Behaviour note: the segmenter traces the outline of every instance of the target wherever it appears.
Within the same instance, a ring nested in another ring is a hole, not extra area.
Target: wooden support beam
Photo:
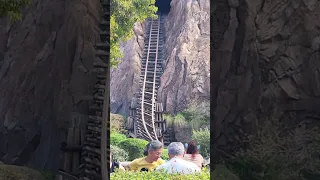
[[[72,157],[73,155],[72,160],[72,171],[70,171],[74,173],[77,172],[80,164],[80,152],[73,152]],[[80,123],[79,121],[75,123],[76,125],[74,129],[74,134],[73,141],[74,139],[73,143],[74,145],[79,146],[80,144],[81,139],[80,128]]]
[[[69,172],[71,171],[72,157],[72,153],[70,152],[65,152],[64,165],[64,171]],[[68,130],[67,139],[67,145],[70,144],[72,144],[74,132],[74,128],[72,127],[71,126]]]

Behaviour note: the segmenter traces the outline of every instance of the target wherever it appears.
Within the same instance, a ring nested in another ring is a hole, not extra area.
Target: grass
[[[46,180],[46,179],[41,173],[37,171],[26,167],[20,166],[8,165],[0,164],[0,179],[3,180]]]

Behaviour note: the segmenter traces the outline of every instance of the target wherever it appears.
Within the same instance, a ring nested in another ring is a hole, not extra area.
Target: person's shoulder
[[[157,161],[158,164],[164,164],[166,161],[161,158],[160,157]]]
[[[199,158],[200,157],[202,159],[204,159],[202,155],[201,154],[197,154]]]
[[[129,165],[132,166],[138,164],[142,163],[140,162],[144,160],[144,156],[143,158],[139,158],[135,159],[132,161],[131,162]]]
[[[145,158],[146,157],[141,157],[143,158],[138,158],[133,160],[131,163],[135,163],[143,161]]]
[[[196,163],[185,160],[184,159],[184,163],[190,167],[195,167],[199,168],[197,164]]]

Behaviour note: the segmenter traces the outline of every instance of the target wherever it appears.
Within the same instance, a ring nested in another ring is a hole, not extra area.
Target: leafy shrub
[[[174,118],[169,114],[163,114],[163,117],[166,121],[166,126],[168,127],[172,127],[174,122]]]
[[[55,178],[55,176],[51,171],[47,170],[41,170],[39,171],[45,179],[46,180],[54,180]]]
[[[168,151],[168,149],[164,148],[162,152],[162,154],[161,158],[164,160],[169,160]]]
[[[233,171],[237,173],[241,179],[243,178],[247,180],[311,180],[320,179],[320,132],[318,128],[308,129],[304,127],[300,127],[290,130],[278,122],[266,122],[260,129],[257,134],[248,141],[250,146],[251,147],[246,150],[239,151],[229,164]]]
[[[203,126],[205,125],[209,125],[210,123],[210,102],[203,102],[199,103],[193,103],[185,110],[181,113],[184,117],[186,122],[191,125],[193,129],[198,129]]]
[[[204,128],[206,129],[194,130],[193,131],[192,139],[198,142],[197,143],[199,146],[200,144],[200,152],[202,155],[202,156],[206,157],[210,156],[210,132],[208,128]]]
[[[129,153],[129,159],[127,160],[131,161],[137,158],[143,157],[144,156],[143,154],[145,147],[148,143],[148,141],[142,139],[134,138],[129,138],[125,140],[120,142],[118,146],[123,149],[127,152]]]
[[[175,127],[183,127],[183,126],[187,125],[187,124],[184,117],[181,113],[178,113],[174,118],[174,119],[173,123]]]
[[[111,133],[125,133],[125,128],[124,130],[123,126],[125,122],[125,120],[123,116],[118,114],[114,114],[110,113],[110,125]]]
[[[117,171],[114,173],[112,173],[110,179],[113,180],[121,180],[125,179],[136,180],[142,180],[140,179],[149,180],[169,180],[167,179],[174,180],[195,180],[193,179],[202,180],[206,180],[210,179],[210,175],[208,171],[204,170],[200,173],[192,174],[188,175],[174,174],[169,174],[165,172],[160,171],[146,172],[139,172],[125,171],[123,172]]]
[[[123,134],[118,133],[114,132],[110,134],[110,145],[114,145],[116,146],[121,142],[127,139],[127,137]]]
[[[219,165],[215,165],[215,168],[212,174],[212,179],[215,180],[239,180],[239,179],[233,172],[229,170],[226,166],[218,164]]]
[[[123,162],[128,160],[129,158],[128,152],[127,152],[123,149],[120,148],[120,147],[112,145],[110,145],[110,147],[113,157],[112,156],[113,160],[113,161],[118,162]]]

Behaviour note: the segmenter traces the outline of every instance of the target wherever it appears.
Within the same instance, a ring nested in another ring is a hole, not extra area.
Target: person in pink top
[[[197,145],[196,141],[192,141],[187,145],[186,145],[187,147],[186,154],[184,154],[184,159],[191,162],[195,163],[198,167],[202,168],[202,163],[203,165],[204,160],[201,154],[199,154],[199,148],[201,147],[197,146]]]

